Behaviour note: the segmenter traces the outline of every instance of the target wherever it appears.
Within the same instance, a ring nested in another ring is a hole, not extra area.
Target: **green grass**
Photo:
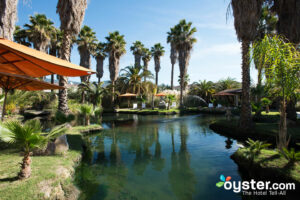
[[[102,127],[99,125],[91,125],[86,127],[82,126],[74,127],[67,132],[67,136],[69,144],[69,151],[63,155],[45,156],[32,156],[32,174],[30,178],[22,181],[16,179],[18,173],[20,169],[20,162],[23,160],[19,150],[15,149],[5,149],[0,151],[0,199],[3,200],[19,199],[26,200],[44,199],[44,190],[51,188],[51,198],[56,200],[55,194],[57,193],[54,191],[61,187],[66,196],[74,195],[74,193],[78,193],[78,189],[74,186],[72,174],[74,173],[74,169],[80,161],[83,141],[81,132],[87,130]]]
[[[264,149],[266,150],[262,150],[260,154],[253,160],[253,163],[255,167],[261,169],[262,173],[275,174],[279,176],[294,180],[300,183],[300,162],[298,161],[291,165],[288,162],[280,153],[274,150],[268,150]],[[250,166],[249,162],[244,155],[245,155],[246,148],[240,148],[234,153],[233,158],[237,163],[242,165],[245,167]]]

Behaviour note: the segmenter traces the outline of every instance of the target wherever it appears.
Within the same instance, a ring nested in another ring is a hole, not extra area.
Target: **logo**
[[[222,187],[226,181],[230,181],[231,179],[230,175],[229,177],[228,175],[225,180],[225,177],[222,173],[220,176],[220,180],[222,181],[217,182],[216,185],[218,187]]]

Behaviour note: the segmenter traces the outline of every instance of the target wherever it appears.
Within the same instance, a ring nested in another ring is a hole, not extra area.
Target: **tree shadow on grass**
[[[280,155],[278,154],[274,154],[276,155],[273,155],[269,157],[263,159],[259,161],[260,164],[270,161],[280,158]]]
[[[13,182],[18,180],[18,176],[13,177],[1,178],[0,177],[0,182]]]

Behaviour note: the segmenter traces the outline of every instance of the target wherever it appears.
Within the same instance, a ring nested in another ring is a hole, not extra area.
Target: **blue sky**
[[[132,43],[137,40],[143,42],[148,49],[156,43],[160,43],[165,47],[166,53],[161,59],[161,70],[159,74],[159,84],[163,83],[170,84],[171,65],[169,57],[170,51],[169,44],[166,43],[167,33],[172,26],[178,23],[180,19],[185,19],[192,22],[198,31],[195,35],[197,42],[194,47],[191,57],[190,64],[188,70],[191,82],[205,79],[215,81],[231,76],[240,82],[241,78],[241,58],[240,43],[237,41],[233,24],[233,16],[226,21],[226,13],[229,0],[145,0],[89,0],[88,6],[83,24],[92,27],[96,33],[98,40],[105,41],[105,37],[110,32],[117,30],[125,36],[127,53],[121,59],[120,68],[123,68],[134,63],[134,58],[129,49]],[[18,6],[18,25],[22,25],[28,22],[29,16],[38,13],[46,14],[55,24],[58,28],[60,25],[59,17],[56,13],[57,0],[26,0],[26,5],[21,0]],[[71,61],[76,64],[79,64],[79,56],[76,45],[73,47]],[[109,80],[108,62],[106,59],[105,63],[103,80]],[[176,63],[175,70],[175,85],[178,85],[177,81],[179,73],[179,67]],[[154,63],[152,59],[149,65],[149,69],[154,73]],[[255,69],[251,66],[252,79],[256,79],[256,74]],[[95,69],[96,62],[92,58],[92,69]],[[92,80],[96,80],[96,76],[92,75]],[[77,82],[80,78],[71,78]]]

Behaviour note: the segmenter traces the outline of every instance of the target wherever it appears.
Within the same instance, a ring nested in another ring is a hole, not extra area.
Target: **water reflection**
[[[84,157],[84,162],[76,171],[76,182],[83,192],[80,199],[184,199],[200,199],[197,197],[209,194],[211,192],[215,193],[215,184],[214,180],[207,186],[202,186],[202,181],[210,179],[207,177],[215,175],[207,172],[216,167],[214,159],[219,159],[215,154],[223,150],[227,156],[221,158],[226,160],[226,165],[235,165],[229,158],[231,152],[225,152],[224,145],[219,146],[224,142],[224,137],[214,134],[209,130],[206,121],[206,117],[203,123],[201,116],[185,116],[181,117],[167,116],[145,116],[119,115],[118,117],[114,116],[103,117],[103,120],[109,128],[94,136],[86,138],[86,149]],[[225,199],[223,194],[218,197]],[[233,196],[229,194],[229,199]]]

